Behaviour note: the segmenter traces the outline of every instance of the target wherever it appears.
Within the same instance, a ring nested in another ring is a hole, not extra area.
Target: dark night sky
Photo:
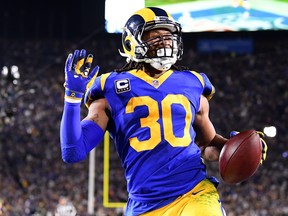
[[[104,31],[104,0],[87,0],[83,1],[69,0],[62,1],[62,0],[39,1],[33,0],[21,1],[19,0],[15,1],[7,0],[1,4],[0,11],[0,37],[25,38],[68,38],[72,37],[84,36],[94,31]]]

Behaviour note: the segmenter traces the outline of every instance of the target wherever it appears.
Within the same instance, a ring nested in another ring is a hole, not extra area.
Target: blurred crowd
[[[57,207],[63,200],[63,196],[70,206],[71,216],[76,209],[78,215],[87,216],[88,192],[88,159],[79,163],[71,165],[64,163],[61,158],[59,139],[59,129],[63,105],[64,62],[69,52],[83,48],[94,54],[94,62],[100,65],[101,74],[122,66],[125,60],[119,56],[120,38],[108,37],[100,39],[92,39],[85,41],[30,41],[0,40],[0,67],[7,66],[9,74],[1,73],[0,86],[0,162],[0,215],[18,216],[28,216],[32,215],[49,216],[56,215]],[[288,40],[273,41],[273,46],[249,54],[221,53],[199,54],[189,43],[185,44],[184,56],[180,64],[188,66],[192,70],[206,73],[216,88],[216,93],[210,104],[210,116],[218,133],[228,136],[231,130],[242,131],[248,129],[262,130],[266,126],[274,125],[277,129],[276,137],[265,137],[269,147],[267,159],[253,177],[238,185],[229,185],[222,182],[218,174],[218,162],[207,162],[208,174],[216,176],[220,180],[219,191],[227,216],[279,216],[288,215],[288,171],[286,167],[288,160],[288,134],[286,130],[288,119],[288,60]],[[96,151],[95,208],[95,215],[104,216],[122,215],[122,209],[103,208],[103,144]],[[123,174],[115,149],[111,146],[111,163],[109,197],[111,202],[125,202],[127,198]],[[17,65],[20,77],[16,77],[10,70],[12,65]],[[87,113],[87,109],[83,106],[83,116]]]

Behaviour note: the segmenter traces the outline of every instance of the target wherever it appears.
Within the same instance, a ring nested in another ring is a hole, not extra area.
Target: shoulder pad
[[[107,79],[111,73],[105,73],[95,79],[92,85],[87,90],[84,97],[84,103],[87,108],[89,108],[89,107],[93,101],[104,97],[104,90],[105,84]]]
[[[201,73],[199,74],[203,77],[204,85],[203,94],[209,101],[212,98],[216,91],[215,92],[215,88],[212,84],[209,79],[206,75],[207,74]]]

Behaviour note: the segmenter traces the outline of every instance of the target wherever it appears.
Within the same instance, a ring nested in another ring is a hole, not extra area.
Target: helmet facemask
[[[143,42],[141,45],[145,49],[143,50],[147,50],[144,56],[144,62],[149,64],[154,68],[161,71],[166,71],[170,69],[173,64],[175,64],[178,59],[179,55],[179,44],[181,44],[181,37],[180,37],[176,34],[168,33],[170,34],[167,34],[155,37]]]

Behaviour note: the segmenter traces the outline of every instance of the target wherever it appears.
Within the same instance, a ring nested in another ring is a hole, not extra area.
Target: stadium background
[[[106,34],[104,28],[104,1],[63,1],[64,7],[55,1],[31,1],[4,1],[0,8],[0,67],[6,67],[10,71],[12,65],[18,65],[19,80],[15,73],[8,76],[1,74],[0,85],[1,98],[0,103],[0,204],[2,215],[52,215],[61,196],[67,196],[76,207],[79,215],[87,215],[88,189],[88,160],[72,165],[64,164],[61,159],[59,144],[59,126],[63,105],[63,86],[64,78],[63,67],[67,54],[73,50],[83,48],[94,54],[96,63],[100,65],[102,73],[118,68],[124,63],[118,52],[121,40],[120,35]],[[286,167],[288,158],[287,135],[286,131],[288,119],[287,101],[288,97],[287,83],[288,79],[288,34],[284,31],[267,31],[269,32],[207,33],[188,33],[183,35],[185,44],[184,57],[181,63],[197,71],[207,73],[216,88],[217,92],[211,103],[211,117],[218,132],[227,136],[231,130],[242,130],[253,128],[261,130],[265,126],[273,125],[277,127],[277,137],[267,139],[269,150],[266,162],[251,179],[238,185],[227,185],[221,182],[219,189],[223,202],[229,216],[288,215],[288,200],[287,187],[288,171]],[[127,197],[121,168],[115,151],[111,145],[110,163],[109,202],[125,202]],[[122,215],[122,208],[107,208],[103,206],[103,144],[96,151],[95,208],[95,215]],[[207,39],[226,41],[245,40],[252,41],[252,51],[239,53],[230,51],[213,52],[213,50],[203,53],[198,50],[199,41]],[[208,163],[209,173],[218,177],[217,163]],[[83,117],[87,111],[83,106]]]

